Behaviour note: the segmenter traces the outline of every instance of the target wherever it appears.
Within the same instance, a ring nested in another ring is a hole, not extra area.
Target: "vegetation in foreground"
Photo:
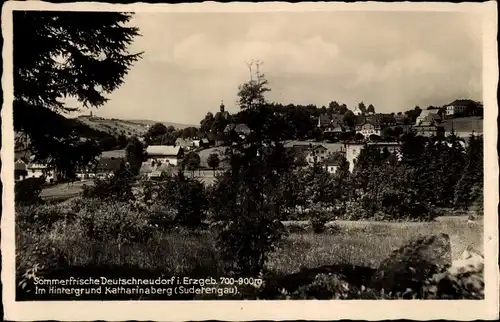
[[[64,205],[27,206],[18,208],[16,214],[17,279],[19,286],[17,295],[20,300],[33,298],[33,282],[28,275],[33,274],[40,277],[91,276],[123,277],[130,276],[156,277],[161,276],[220,277],[227,276],[227,271],[217,245],[217,237],[214,228],[191,230],[173,226],[165,230],[150,222],[153,215],[139,212],[127,203],[92,200],[75,200]],[[449,233],[454,253],[460,253],[464,248],[481,248],[483,226],[481,222],[470,224],[463,220],[445,224],[438,222],[409,224],[401,223],[376,223],[357,226],[337,224],[329,227],[322,233],[315,233],[312,228],[300,228],[301,232],[292,232],[290,226],[276,250],[271,253],[260,276],[269,283],[274,279],[325,266],[346,265],[356,273],[353,284],[361,287],[365,277],[359,271],[370,275],[391,252],[416,237],[443,232]],[[296,295],[283,293],[279,290],[248,290],[242,296],[249,298],[261,297],[274,298],[300,297],[308,285],[313,289],[339,287],[331,276],[320,272],[318,280],[307,278]],[[350,294],[356,298],[363,298],[362,294]],[[335,290],[330,290],[331,296],[335,299]]]

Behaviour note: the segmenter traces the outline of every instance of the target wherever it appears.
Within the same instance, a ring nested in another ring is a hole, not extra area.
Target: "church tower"
[[[223,115],[225,111],[225,106],[223,102],[224,101],[221,101],[220,110],[220,111]]]

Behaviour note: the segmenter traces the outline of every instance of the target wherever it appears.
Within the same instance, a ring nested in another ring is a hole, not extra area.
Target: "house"
[[[200,141],[199,146],[203,148],[205,148],[205,149],[210,147],[210,142],[208,138],[202,138]]]
[[[172,175],[174,170],[173,171],[174,168],[169,164],[168,163],[158,164],[151,165],[151,163],[145,162],[141,165],[141,167],[139,171],[140,175],[145,177],[149,179],[157,179],[161,177],[163,175]]]
[[[406,122],[408,118],[406,114],[404,113],[400,113],[402,114],[398,114],[394,115],[394,119],[395,119],[397,125],[401,125],[405,123]]]
[[[306,162],[310,165],[312,165],[317,162],[323,163],[330,154],[329,150],[325,147],[321,145],[315,145],[306,156]]]
[[[106,158],[113,159],[111,158],[118,159],[125,159],[126,157],[126,150],[124,149],[119,149],[121,150],[117,150],[103,151],[101,154],[101,158]]]
[[[318,127],[320,128],[329,129],[339,127],[343,125],[343,117],[345,117],[341,114],[335,114],[329,115],[325,113],[325,114],[320,115],[318,119]]]
[[[101,157],[95,169],[95,173],[94,177],[101,178],[101,179],[105,178],[109,178],[113,176],[115,172],[119,170],[122,166],[124,164],[124,160],[120,158],[115,158]]]
[[[324,114],[319,115],[318,119],[318,123],[317,127],[322,128],[327,127],[331,125],[331,121],[332,121],[330,116],[326,113]]]
[[[27,166],[25,162],[23,160],[19,159],[15,161],[14,168],[14,175],[15,181],[18,181],[26,179],[28,173],[27,170]]]
[[[398,154],[398,158],[400,159],[401,157],[400,153],[401,151],[401,143],[397,142],[370,142],[369,141],[368,146],[373,146],[377,147],[381,151],[385,149],[386,150],[390,153],[394,153]]]
[[[361,133],[364,137],[368,137],[372,135],[382,136],[381,135],[381,130],[380,126],[375,124],[370,121],[365,121],[365,123],[356,127],[356,133]]]
[[[156,145],[152,145],[147,147],[146,151],[147,157],[147,161],[152,165],[160,163],[166,163],[175,166],[179,165],[179,160],[181,160],[184,154],[184,149],[179,146]]]
[[[436,114],[436,110],[421,110],[421,112],[419,116],[417,118],[415,124],[418,125],[424,121],[430,114]]]
[[[361,151],[365,145],[362,143],[346,143],[345,146],[345,156],[347,160],[349,163],[349,171],[353,172],[355,161],[359,155]]]
[[[460,100],[456,100],[449,104],[445,105],[446,110],[446,114],[447,116],[451,116],[459,114],[463,114],[469,106],[474,105],[478,104],[477,103],[471,100],[463,99],[458,99]]]
[[[196,147],[196,146],[193,140],[189,139],[177,138],[175,142],[175,146],[179,146],[186,150],[189,150]],[[198,142],[198,147],[199,145],[199,140]]]
[[[92,179],[96,177],[96,170],[97,168],[88,167],[84,167],[76,170],[76,177],[81,180],[85,180]]]
[[[365,146],[365,144],[359,143],[345,143],[345,154],[346,158],[349,163],[349,169],[352,173],[355,163],[362,150]],[[381,150],[386,149],[392,153],[398,153],[398,158],[400,158],[401,144],[397,142],[369,142],[366,146],[375,146]]]
[[[28,162],[26,169],[27,173],[26,178],[36,178],[45,177],[46,181],[46,182],[51,183],[55,181],[56,179],[56,170],[51,167],[45,164],[34,162],[30,162],[29,164]]]
[[[325,133],[334,134],[339,134],[347,132],[345,127],[341,125],[338,125],[334,127],[329,127],[324,130]]]
[[[341,152],[331,153],[330,156],[326,159],[325,164],[326,171],[332,174],[336,173],[336,172],[342,161],[344,157],[344,153]]]

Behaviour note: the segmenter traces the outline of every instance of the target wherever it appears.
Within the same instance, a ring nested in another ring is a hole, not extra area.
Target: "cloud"
[[[270,100],[288,103],[327,105],[330,100],[342,101],[352,107],[361,101],[374,104],[380,111],[402,111],[416,106],[441,105],[459,97],[482,98],[482,20],[475,14],[444,12],[437,13],[409,12],[318,12],[290,13],[276,12],[270,13],[138,13],[132,22],[143,34],[132,46],[132,51],[145,51],[144,58],[134,65],[121,88],[111,95],[111,100],[98,114],[115,117],[160,119],[184,123],[198,123],[208,110],[216,110],[222,98],[231,112],[237,111],[236,100],[237,86],[248,79],[247,62],[253,59],[263,60],[262,70],[270,81],[272,92],[267,96]]]

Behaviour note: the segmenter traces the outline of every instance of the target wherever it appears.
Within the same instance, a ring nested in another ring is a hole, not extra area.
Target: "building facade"
[[[169,164],[173,166],[178,166],[183,156],[183,148],[179,146],[156,145],[152,145],[147,147],[146,151],[147,157],[147,162],[152,165],[165,164]]]

